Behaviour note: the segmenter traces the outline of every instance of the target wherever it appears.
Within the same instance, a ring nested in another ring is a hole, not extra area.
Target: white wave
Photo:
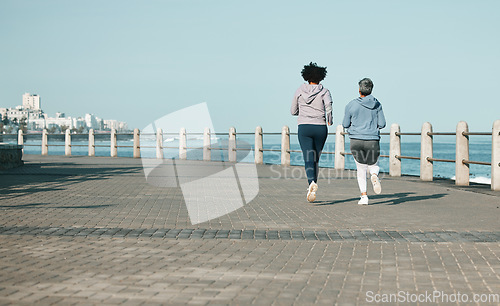
[[[491,185],[491,178],[487,177],[483,177],[482,176],[478,177],[470,177],[469,181],[475,183],[482,184],[486,184]],[[456,176],[454,176],[450,178],[452,179],[450,180],[455,180],[456,178]]]
[[[470,182],[472,182],[480,184],[487,184],[491,185],[491,178],[485,177],[473,177],[475,178],[470,178]]]
[[[189,137],[188,140],[204,140],[204,136],[202,134],[201,136],[197,136]],[[220,139],[221,138],[214,136],[212,136],[210,137],[211,141],[215,140],[216,141]]]
[[[191,137],[187,137],[187,141],[204,141],[204,136],[193,136]],[[210,137],[211,144],[212,143],[216,142],[221,138],[215,137]],[[176,139],[178,139],[177,137]]]

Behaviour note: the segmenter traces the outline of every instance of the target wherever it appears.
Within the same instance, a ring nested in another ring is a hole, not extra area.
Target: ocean
[[[491,162],[491,136],[471,136],[469,148],[470,160],[476,161]],[[447,159],[455,159],[455,136],[434,136],[433,152],[434,158]],[[420,136],[402,136],[401,152],[403,156],[420,156]],[[491,184],[491,171],[490,166],[480,165],[470,165],[470,178],[472,182],[487,184]],[[133,157],[133,141],[131,135],[117,135],[118,157]],[[79,156],[88,156],[88,135],[72,135],[72,155]],[[434,177],[438,177],[454,179],[455,163],[434,162]],[[109,134],[95,134],[96,156],[110,156],[110,145]],[[48,135],[49,155],[64,155],[64,135]],[[41,154],[41,135],[27,135],[25,139],[24,154]],[[164,134],[164,146],[176,148],[164,148],[164,158],[176,158],[179,152],[177,148],[179,144],[178,139],[175,135],[169,136]],[[402,174],[419,176],[420,161],[404,159],[402,163]],[[281,135],[263,135],[264,149],[280,150]],[[237,135],[237,148],[248,148],[253,147],[254,135]],[[280,152],[264,151],[264,164],[280,164]],[[203,135],[188,136],[187,147],[203,147]],[[320,167],[334,167],[334,154],[322,154],[320,161]],[[213,147],[227,148],[227,136],[218,135],[212,139]],[[212,150],[212,160],[221,161],[228,161],[227,150]],[[389,155],[389,136],[381,136],[381,155]],[[155,146],[155,140],[153,135],[143,135],[141,139],[141,146]],[[188,150],[187,159],[202,160],[202,150],[195,149]],[[334,152],[335,135],[329,135],[323,152]],[[141,148],[141,154],[142,158],[155,158],[156,154],[155,148]],[[301,153],[291,152],[291,165],[304,165]],[[249,151],[238,151],[238,161],[247,162],[253,162],[253,156],[247,155]],[[378,162],[382,172],[389,172],[389,159],[381,157]],[[296,135],[290,135],[291,150],[301,150]],[[355,169],[355,164],[352,156],[347,155],[345,159],[345,169]],[[3,142],[12,143],[17,143],[17,137],[13,135],[3,135]],[[349,152],[349,138],[346,137],[346,152]]]

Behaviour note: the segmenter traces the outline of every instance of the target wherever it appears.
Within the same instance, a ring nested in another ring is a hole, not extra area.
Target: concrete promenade
[[[39,156],[26,155],[24,167],[0,171],[0,305],[18,304],[23,305],[119,304],[128,305],[234,305],[304,305],[363,304],[399,293],[400,302],[405,298],[429,302],[430,294],[442,294],[453,300],[459,291],[463,304],[500,305],[494,299],[500,296],[500,193],[490,191],[488,186],[455,187],[452,181],[421,182],[415,177],[394,178],[382,175],[383,194],[370,197],[372,206],[357,206],[358,190],[354,172],[322,168],[317,201],[309,204],[305,199],[307,185],[302,167],[284,167],[276,165],[257,165],[260,192],[254,200],[230,214],[196,225],[191,224],[181,189],[176,187],[157,187],[146,182],[140,160],[131,158]],[[446,302],[443,297],[433,297],[432,302]]]

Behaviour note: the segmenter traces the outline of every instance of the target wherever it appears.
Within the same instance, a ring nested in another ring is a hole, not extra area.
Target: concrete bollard
[[[457,124],[456,131],[456,147],[455,170],[455,184],[461,186],[469,186],[469,175],[470,173],[469,164],[464,164],[462,160],[469,160],[469,138],[467,135],[463,135],[464,132],[468,132],[468,126],[466,122],[461,121]]]
[[[257,126],[255,130],[255,135],[254,156],[255,164],[263,164],[263,130],[261,126]]]
[[[24,145],[24,141],[23,132],[22,130],[18,130],[18,139],[17,144],[20,145]]]
[[[179,134],[179,159],[184,160],[188,159],[187,158],[187,139],[186,130],[185,128],[181,128]]]
[[[47,130],[45,129],[43,129],[42,134],[41,151],[41,155],[43,156],[48,155],[48,141]]]
[[[203,160],[206,161],[211,161],[211,137],[210,128],[206,127],[204,128],[203,147]]]
[[[496,120],[493,124],[492,131],[492,150],[491,171],[491,190],[500,191],[500,120]]]
[[[18,145],[19,145],[23,146],[23,148],[21,150],[22,153],[24,153],[24,141],[23,131],[22,130],[18,130]],[[1,125],[1,121],[0,123]]]
[[[395,123],[391,125],[390,134],[390,141],[389,164],[389,172],[390,176],[397,177],[401,177],[401,159],[396,156],[401,156],[401,137],[397,134],[400,133],[400,128],[399,124]]]
[[[422,127],[421,134],[421,143],[420,166],[420,177],[422,181],[433,181],[433,162],[428,160],[427,158],[433,158],[433,139],[432,135],[428,135],[428,133],[432,133],[432,126],[429,122],[425,122]]]
[[[159,159],[163,159],[163,132],[161,128],[158,128],[156,134],[156,158]]]
[[[110,156],[113,157],[117,157],[117,140],[116,129],[111,129],[110,142]]]
[[[65,156],[71,156],[71,134],[69,129],[66,129],[65,134]]]
[[[139,158],[141,157],[140,152],[140,133],[139,129],[135,128],[133,134],[133,158]]]
[[[237,161],[236,142],[236,129],[233,127],[232,126],[229,130],[228,152],[228,156],[229,162],[235,162]]]
[[[281,138],[281,165],[288,166],[290,165],[290,131],[288,126],[284,126],[282,127]]]
[[[345,156],[341,153],[345,151],[345,135],[342,134],[344,130],[343,126],[339,124],[336,128],[335,144],[335,148],[334,159],[335,157],[334,165],[335,169],[341,169],[341,170],[345,169]]]
[[[89,131],[88,150],[88,156],[93,157],[95,156],[95,140],[94,129],[90,129]]]

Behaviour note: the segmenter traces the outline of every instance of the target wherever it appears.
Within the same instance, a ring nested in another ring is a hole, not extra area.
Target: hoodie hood
[[[369,96],[361,97],[357,98],[356,101],[362,105],[364,107],[370,109],[374,109],[378,107],[378,105],[380,105],[379,101],[373,96],[371,95],[367,95]]]
[[[306,104],[310,104],[318,95],[323,89],[323,87],[321,84],[315,85],[306,84],[302,84],[299,89],[300,93],[300,97],[301,96],[306,100]]]

